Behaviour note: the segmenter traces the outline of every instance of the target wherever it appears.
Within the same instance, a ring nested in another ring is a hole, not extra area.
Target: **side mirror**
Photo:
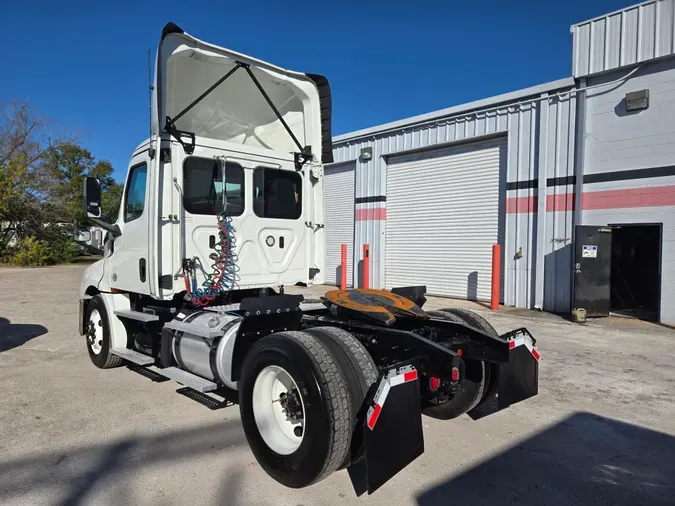
[[[87,243],[91,241],[92,237],[90,230],[84,229],[78,229],[73,232],[73,240],[78,243]]]
[[[101,194],[100,181],[96,177],[86,176],[84,183],[84,206],[87,217],[92,218],[101,218]]]

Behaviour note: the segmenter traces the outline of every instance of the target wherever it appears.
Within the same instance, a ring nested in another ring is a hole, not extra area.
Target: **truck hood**
[[[192,133],[199,139],[214,139],[259,147],[287,154],[299,151],[298,144],[310,147],[315,161],[332,162],[330,122],[331,111],[330,90],[327,80],[321,76],[290,71],[245,55],[200,40],[186,33],[175,24],[169,22],[163,30],[157,53],[153,91],[153,137],[167,130],[167,118],[176,118],[172,124],[177,130]],[[249,74],[248,67],[298,141],[294,140]],[[232,74],[186,112],[182,112],[227,74],[234,70]]]

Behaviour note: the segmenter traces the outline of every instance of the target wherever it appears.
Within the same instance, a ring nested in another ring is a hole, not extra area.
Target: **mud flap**
[[[365,468],[365,483],[368,495],[374,492],[424,452],[424,443],[422,426],[420,390],[417,370],[410,365],[390,370],[380,376],[377,390],[368,397],[369,407],[363,421],[364,445],[364,454],[361,469]]]
[[[498,409],[500,410],[518,402],[528,399],[538,394],[538,368],[540,355],[535,346],[535,340],[526,329],[520,329],[511,333],[509,341],[509,362],[499,366],[498,405]]]

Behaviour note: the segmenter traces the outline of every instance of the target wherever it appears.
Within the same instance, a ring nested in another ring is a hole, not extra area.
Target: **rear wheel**
[[[350,333],[337,327],[315,327],[306,331],[322,342],[330,351],[345,374],[345,378],[352,402],[353,425],[350,449],[341,467],[346,467],[358,459],[362,452],[362,436],[360,422],[363,418],[364,402],[369,390],[378,379],[378,371],[370,355],[361,342]]]
[[[446,402],[437,404],[432,399],[424,411],[425,414],[434,418],[445,419],[455,418],[478,407],[494,395],[498,378],[498,365],[475,360],[465,360],[465,378],[462,384],[462,390],[454,394],[452,398]],[[491,336],[498,337],[498,334],[491,324],[481,316],[472,311],[459,308],[450,308],[432,312],[432,316],[446,319],[458,323],[462,323],[482,331]]]
[[[484,332],[493,337],[499,337],[498,333],[490,323],[485,318],[473,311],[460,308],[451,308],[443,310],[447,314],[451,314],[456,317],[462,319],[469,325]],[[478,408],[494,396],[498,384],[499,368],[498,364],[484,363],[484,370],[486,375],[485,382],[485,389],[481,398],[475,406],[469,410]]]
[[[244,360],[239,386],[240,413],[247,440],[258,462],[267,473],[282,484],[295,488],[304,487],[321,480],[340,467],[348,452],[353,417],[351,399],[344,375],[337,361],[327,347],[315,337],[304,332],[281,332],[266,337],[254,344]]]

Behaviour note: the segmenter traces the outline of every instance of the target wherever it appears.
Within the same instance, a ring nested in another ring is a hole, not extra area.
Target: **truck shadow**
[[[13,324],[6,318],[0,317],[0,353],[21,346],[32,339],[48,333],[48,329],[41,325],[35,324]]]
[[[675,496],[675,437],[633,425],[588,413],[580,412],[460,475],[429,489],[417,496],[418,506],[432,506],[458,504],[483,505],[506,504],[533,505],[633,505],[638,504],[661,505],[672,504]]]
[[[49,504],[74,505],[89,503],[94,492],[108,496],[104,502],[119,504],[139,504],[139,498],[133,498],[133,488],[143,471],[165,465],[171,465],[185,461],[206,458],[246,444],[245,436],[238,423],[233,420],[200,427],[185,429],[160,435],[144,436],[114,441],[107,444],[77,447],[61,452],[51,452],[27,456],[12,460],[0,459],[0,503],[9,504],[28,494],[38,494],[43,497],[51,497]],[[189,502],[190,498],[186,497],[178,503]]]

